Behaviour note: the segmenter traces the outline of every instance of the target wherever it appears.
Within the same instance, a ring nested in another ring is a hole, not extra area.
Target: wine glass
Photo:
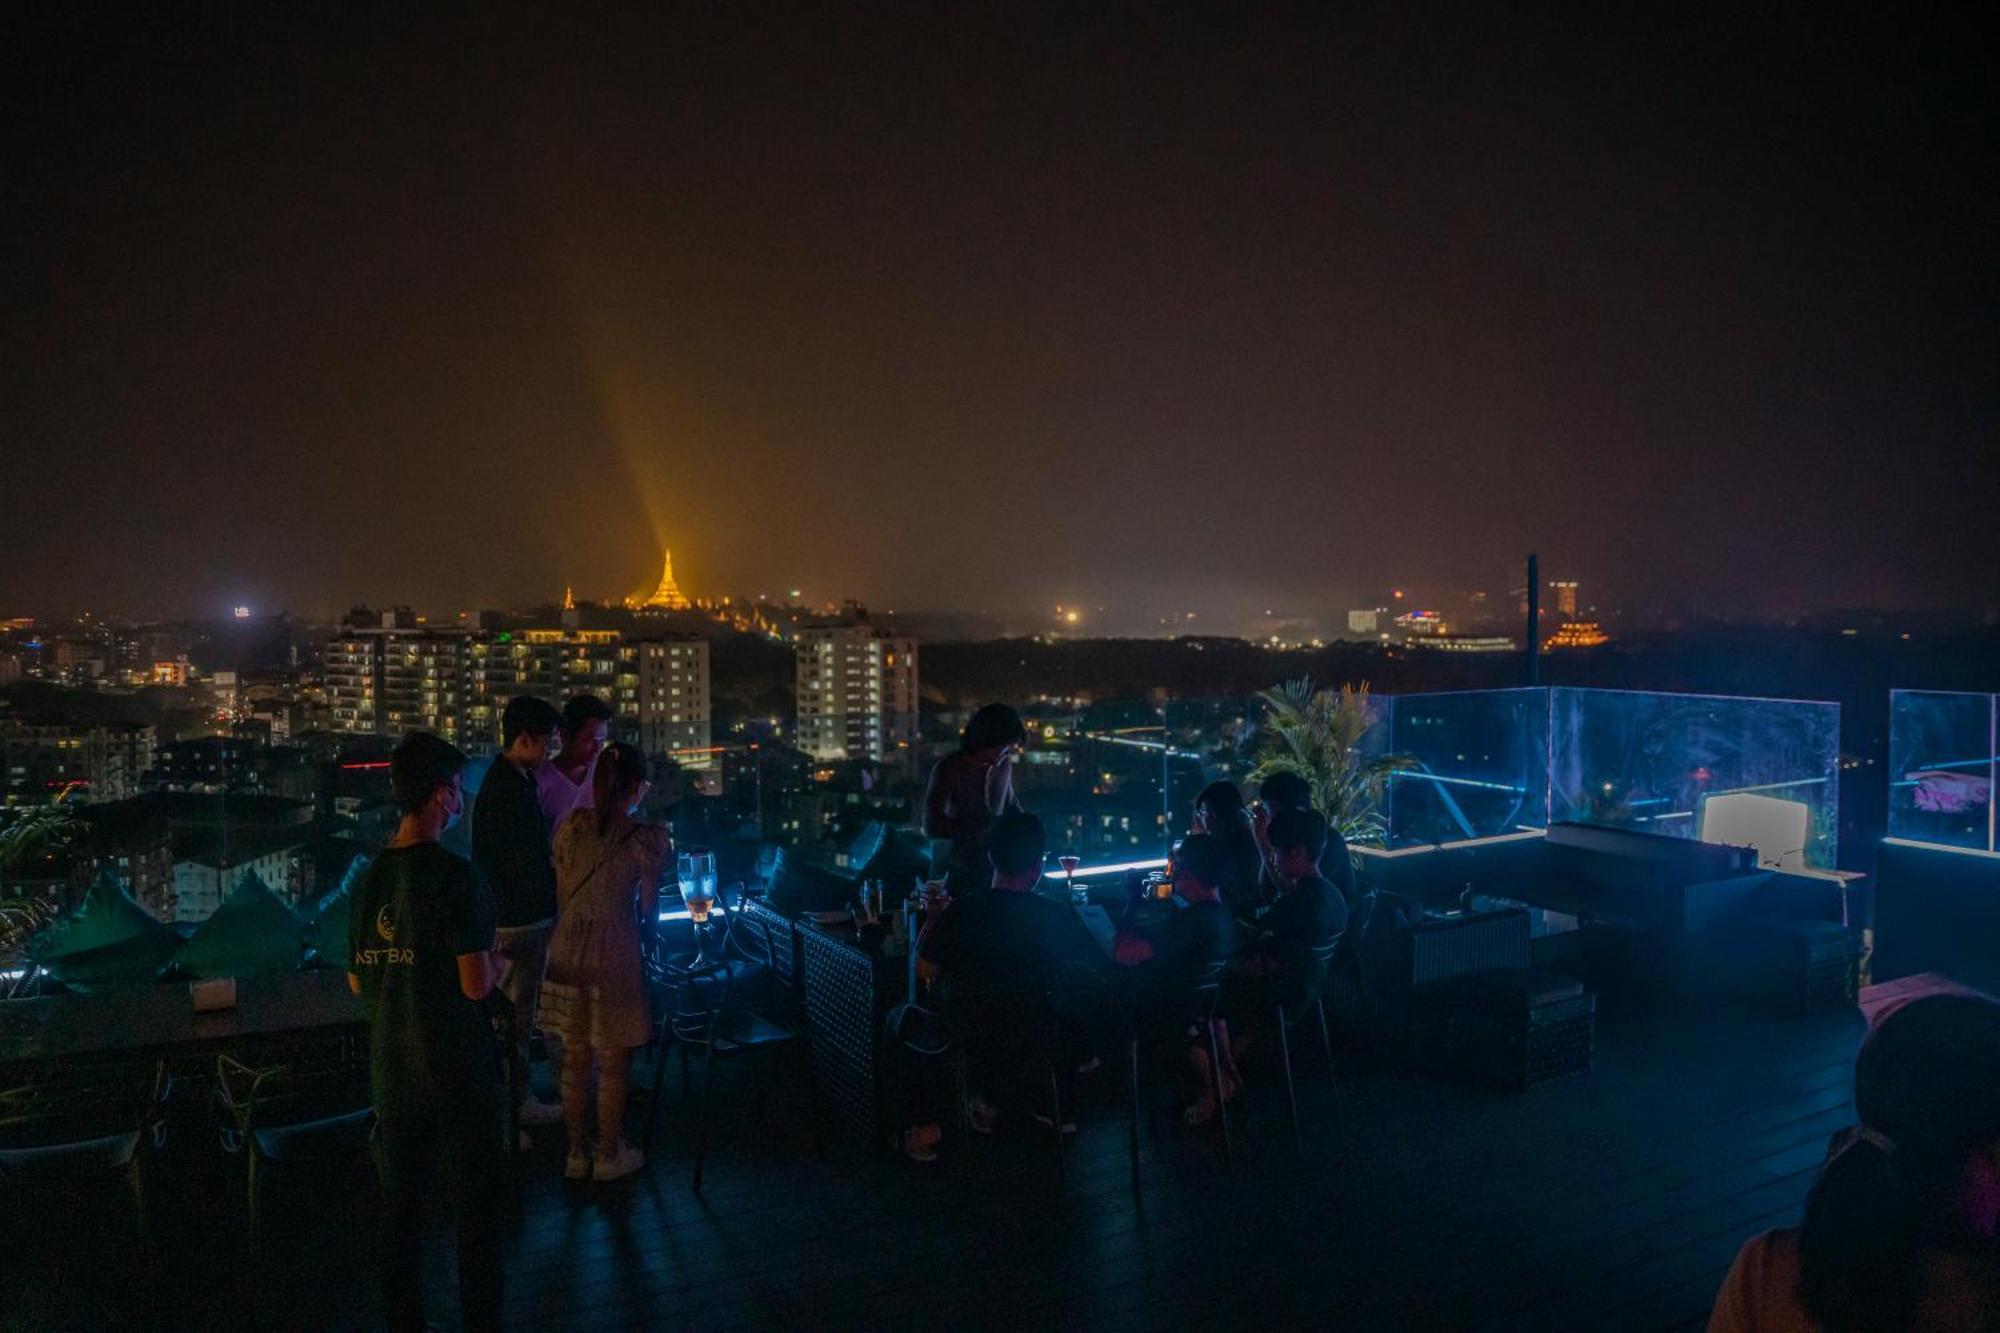
[[[1066,876],[1072,902],[1087,901],[1088,891],[1086,886],[1083,899],[1079,899],[1075,882],[1075,872],[1080,864],[1080,857],[1073,854],[1065,854],[1058,857],[1058,864]]]

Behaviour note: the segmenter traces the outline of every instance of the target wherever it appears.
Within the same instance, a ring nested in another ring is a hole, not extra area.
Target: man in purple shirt
[[[597,696],[582,693],[567,700],[561,711],[561,749],[554,758],[542,764],[536,774],[538,796],[551,838],[572,811],[593,807],[593,783],[595,761],[609,739],[612,710]]]

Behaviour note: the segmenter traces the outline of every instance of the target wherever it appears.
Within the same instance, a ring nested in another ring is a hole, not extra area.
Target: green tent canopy
[[[29,945],[28,957],[66,987],[86,993],[151,983],[183,944],[178,933],[146,912],[109,870],[101,870],[78,908],[58,919]]]
[[[181,968],[195,977],[229,977],[298,970],[311,928],[305,918],[275,895],[253,870],[245,870],[214,913],[198,927],[176,960]]]

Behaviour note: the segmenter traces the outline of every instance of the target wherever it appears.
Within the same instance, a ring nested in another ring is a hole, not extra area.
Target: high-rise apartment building
[[[156,736],[153,726],[134,723],[114,723],[93,726],[58,717],[0,720],[0,798],[8,804],[42,804],[62,796],[75,800],[116,801],[138,793],[141,775],[152,767]]]
[[[461,633],[422,631],[408,634],[389,632],[380,638],[382,684],[378,707],[380,732],[395,736],[414,729],[429,730],[456,744],[463,740],[468,636]]]
[[[917,654],[914,639],[892,637],[860,618],[810,625],[801,631],[796,644],[798,725],[796,742],[805,753],[822,760],[869,759],[881,761],[906,755],[914,748],[917,732]]]
[[[574,694],[596,694],[613,709],[615,737],[636,741],[654,757],[668,750],[706,750],[710,740],[710,705],[707,644],[698,640],[662,637],[630,640],[616,630],[536,629],[522,631],[438,630],[350,622],[341,636],[327,644],[323,674],[334,731],[395,736],[412,729],[430,730],[474,752],[498,749],[505,705],[515,695],[535,695],[558,705]]]
[[[648,640],[631,645],[638,653],[639,687],[637,707],[638,743],[650,758],[671,757],[683,767],[706,769],[714,765],[710,708],[709,646],[706,641],[691,638],[682,640]]]
[[[1578,583],[1572,579],[1568,581],[1553,581],[1550,585],[1555,594],[1556,612],[1561,619],[1567,621],[1576,619],[1578,609]]]

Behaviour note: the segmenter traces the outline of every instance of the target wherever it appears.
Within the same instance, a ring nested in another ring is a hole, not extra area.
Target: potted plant
[[[1259,782],[1275,773],[1292,772],[1307,780],[1315,807],[1350,846],[1383,846],[1389,827],[1381,806],[1390,774],[1413,767],[1413,761],[1402,755],[1364,756],[1360,744],[1375,723],[1368,706],[1368,683],[1321,689],[1306,677],[1262,691],[1258,697],[1265,709],[1262,741],[1251,779]]]

